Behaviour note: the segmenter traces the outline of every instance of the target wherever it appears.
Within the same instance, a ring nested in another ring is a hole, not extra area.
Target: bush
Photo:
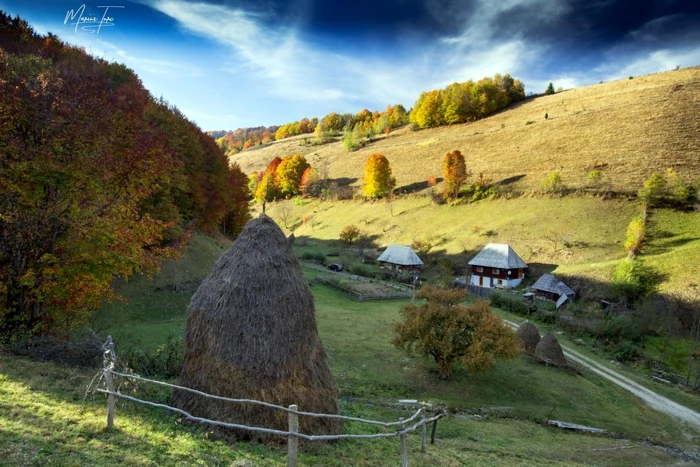
[[[325,265],[326,261],[326,257],[323,253],[319,252],[305,252],[301,255],[301,259],[313,261],[320,263]]]
[[[490,297],[492,307],[493,306],[523,316],[527,316],[529,312],[528,304],[521,297],[503,293],[495,292]]]
[[[352,274],[355,274],[360,276],[369,277],[373,277],[374,270],[370,266],[359,263],[352,263],[347,267],[347,271]]]
[[[177,338],[171,333],[168,337],[166,343],[159,346],[154,353],[150,353],[137,346],[129,348],[124,354],[119,356],[122,361],[132,370],[139,375],[150,377],[173,378],[179,376],[181,371],[184,359],[184,348],[182,338]]]
[[[565,187],[563,183],[561,175],[556,171],[551,173],[541,182],[541,186],[542,190],[546,193],[553,193],[557,192],[562,191]]]
[[[626,363],[634,363],[638,361],[644,357],[642,349],[637,345],[631,342],[621,341],[616,344],[613,349],[612,353],[615,359],[621,362]]]
[[[641,215],[634,218],[630,223],[627,230],[624,246],[631,256],[636,255],[641,247],[645,237],[646,228],[644,216]]]

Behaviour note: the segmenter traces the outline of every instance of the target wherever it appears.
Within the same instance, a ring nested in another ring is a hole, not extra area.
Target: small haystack
[[[531,355],[535,354],[535,350],[541,339],[540,333],[535,325],[528,321],[524,321],[519,327],[517,333],[522,353]]]
[[[276,224],[264,214],[248,223],[234,243],[219,259],[211,272],[203,281],[190,301],[185,336],[185,357],[179,384],[211,394],[234,398],[254,399],[286,406],[296,403],[301,411],[338,414],[338,392],[328,366],[325,352],[317,331],[313,296],[287,238]],[[173,405],[197,416],[247,425],[287,430],[288,413],[252,404],[237,404],[209,399],[176,389],[173,394]],[[301,416],[299,420],[301,432],[308,434],[338,434],[342,432],[342,421]],[[279,438],[252,432],[236,432],[241,437],[265,440]]]
[[[547,332],[536,346],[535,355],[543,361],[562,367],[566,366],[567,362],[562,349],[555,336],[551,332]]]

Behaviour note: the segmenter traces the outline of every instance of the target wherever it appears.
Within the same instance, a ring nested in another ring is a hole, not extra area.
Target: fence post
[[[407,451],[406,444],[406,434],[401,432],[400,436],[401,458],[401,467],[408,467]],[[401,423],[400,425],[402,432],[405,428],[405,423],[403,422],[403,418],[399,418]]]
[[[424,406],[421,410],[422,423],[423,423],[422,427],[421,442],[421,452],[424,453],[426,452],[426,437],[427,433],[426,418],[427,418],[426,413],[426,409]]]
[[[436,428],[438,420],[439,419],[434,420],[434,421],[431,433],[431,438],[430,443],[431,445],[434,444],[435,438]]]
[[[298,438],[295,434],[290,434],[288,437],[288,467],[297,467]],[[290,412],[288,412],[288,424],[290,433],[297,433],[299,428],[299,424],[297,410],[297,404],[289,405]]]
[[[114,392],[113,378],[112,371],[114,367],[115,360],[114,355],[114,346],[111,335],[109,335],[104,347],[103,368],[103,372],[105,379],[106,388],[110,393]],[[112,394],[108,394],[108,405],[107,428],[108,430],[112,430],[114,425],[115,407],[115,396]]]

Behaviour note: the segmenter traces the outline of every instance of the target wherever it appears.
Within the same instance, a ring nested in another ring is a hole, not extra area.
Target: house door
[[[483,276],[479,276],[479,286],[483,286]]]

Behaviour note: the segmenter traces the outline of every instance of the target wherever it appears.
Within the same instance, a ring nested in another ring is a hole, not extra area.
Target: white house
[[[489,243],[468,263],[471,267],[471,277],[469,283],[473,285],[484,287],[497,287],[510,288],[518,286],[522,281],[525,275],[528,266],[515,252],[508,244]]]

